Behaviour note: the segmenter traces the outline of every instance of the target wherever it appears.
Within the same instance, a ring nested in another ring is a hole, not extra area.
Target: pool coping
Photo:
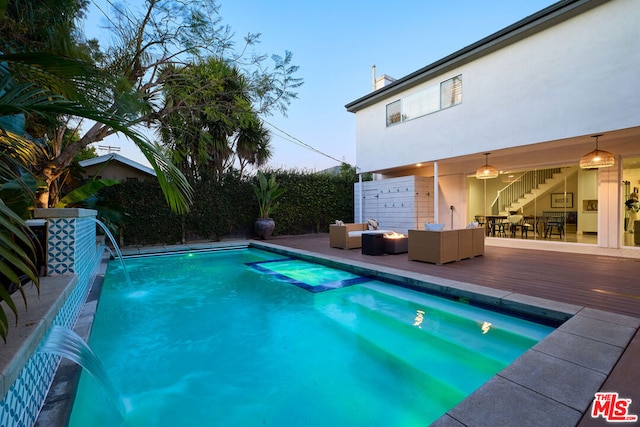
[[[640,326],[640,319],[608,312],[442,278],[312,252],[260,241],[233,241],[123,249],[123,257],[131,256],[186,251],[236,249],[252,247],[340,268],[347,268],[358,273],[405,284],[430,292],[443,293],[495,306],[502,310],[528,314],[564,322],[556,330],[525,353],[433,423],[434,426],[488,426],[517,424],[521,426],[575,426],[589,409],[596,393],[604,383]],[[96,304],[88,302],[81,326],[85,335],[89,335]]]

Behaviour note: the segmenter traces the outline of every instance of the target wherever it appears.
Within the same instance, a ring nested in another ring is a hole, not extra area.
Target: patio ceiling
[[[581,156],[595,148],[594,141],[590,134],[578,137],[556,140],[512,148],[492,150],[488,162],[502,171],[517,171],[543,167],[552,167],[577,164]],[[448,175],[463,172],[471,175],[485,162],[484,152],[472,154],[453,158],[439,159],[431,159],[425,158],[420,165],[412,164],[373,172],[392,176],[413,175],[433,176],[433,163],[438,162],[438,175]],[[611,132],[603,131],[599,141],[599,148],[611,152],[616,156],[631,157],[640,157],[640,126]],[[626,161],[624,167],[640,167],[640,162]]]

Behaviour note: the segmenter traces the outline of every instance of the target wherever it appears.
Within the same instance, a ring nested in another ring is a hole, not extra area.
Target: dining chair
[[[545,238],[552,238],[553,234],[557,234],[561,239],[565,234],[565,228],[564,230],[565,221],[564,216],[555,216],[549,218],[547,222],[545,233]],[[556,233],[553,232],[555,227]]]
[[[509,215],[507,219],[509,224],[509,228],[511,237],[515,237],[517,229],[521,226],[523,219],[523,215]]]
[[[509,225],[509,223],[508,219],[500,219],[495,221],[494,225],[495,229],[495,234],[499,237],[506,237],[506,231]]]

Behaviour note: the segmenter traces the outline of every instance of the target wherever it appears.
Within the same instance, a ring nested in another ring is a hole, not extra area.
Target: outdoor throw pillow
[[[379,225],[377,219],[367,219],[368,226],[368,230],[377,230]]]
[[[432,231],[440,231],[444,229],[445,224],[433,224],[425,223],[425,230]]]
[[[344,226],[344,222],[341,220],[336,220],[335,223],[335,225],[342,226]]]

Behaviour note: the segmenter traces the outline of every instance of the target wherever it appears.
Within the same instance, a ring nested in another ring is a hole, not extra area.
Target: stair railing
[[[492,215],[497,215],[518,200],[530,193],[540,185],[545,183],[547,179],[553,178],[554,174],[562,172],[562,168],[554,168],[550,169],[545,169],[528,171],[523,173],[497,192],[497,196],[494,200],[491,206],[491,211]]]

